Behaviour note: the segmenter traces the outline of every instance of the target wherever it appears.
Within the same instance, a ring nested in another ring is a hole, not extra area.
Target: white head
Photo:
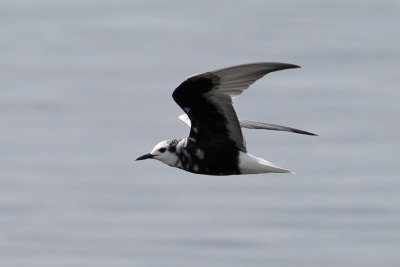
[[[176,165],[178,161],[178,157],[176,153],[175,154],[176,144],[173,140],[167,140],[159,143],[155,146],[151,152],[140,157],[135,160],[142,160],[152,158],[160,161],[166,164],[171,166],[175,166]]]

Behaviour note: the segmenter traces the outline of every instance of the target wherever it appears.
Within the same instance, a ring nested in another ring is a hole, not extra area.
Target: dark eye
[[[160,147],[159,152],[164,153],[166,150],[166,148],[161,148]]]

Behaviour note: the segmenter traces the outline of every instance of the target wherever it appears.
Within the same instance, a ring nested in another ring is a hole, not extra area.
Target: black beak
[[[142,160],[148,159],[151,158],[155,157],[151,154],[150,153],[143,155],[137,158],[136,161],[141,160]]]

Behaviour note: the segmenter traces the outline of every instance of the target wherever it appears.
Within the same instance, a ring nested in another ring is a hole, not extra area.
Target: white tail
[[[281,168],[265,160],[243,152],[240,152],[239,157],[239,167],[241,174],[247,174],[268,173],[290,173],[294,174],[295,173],[291,171],[286,169]]]

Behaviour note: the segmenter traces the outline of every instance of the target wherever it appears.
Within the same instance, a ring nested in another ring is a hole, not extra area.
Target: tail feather
[[[243,152],[240,152],[239,159],[239,168],[241,173],[244,174],[270,173],[290,173],[295,174],[294,172],[287,169],[282,168],[272,163],[265,160]]]

